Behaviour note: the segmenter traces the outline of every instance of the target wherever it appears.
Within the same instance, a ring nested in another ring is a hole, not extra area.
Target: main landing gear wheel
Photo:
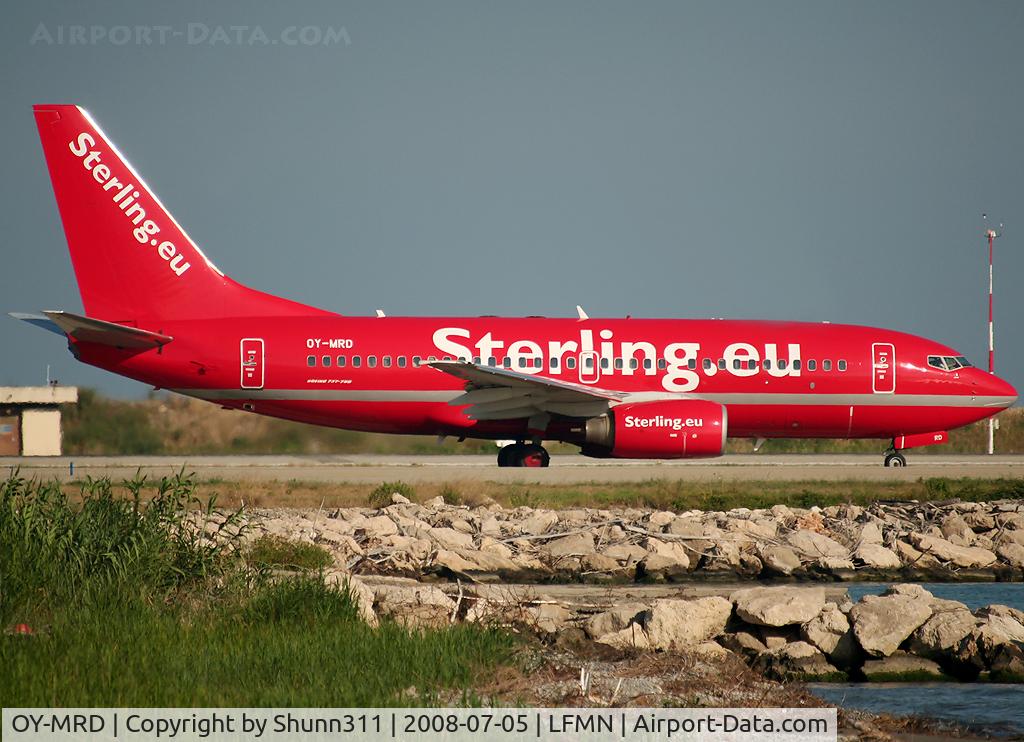
[[[550,458],[549,454],[542,445],[517,443],[503,447],[498,453],[498,467],[531,467],[540,468],[549,466]]]
[[[884,467],[906,467],[907,463],[906,459],[899,451],[893,451],[886,454],[884,461]]]

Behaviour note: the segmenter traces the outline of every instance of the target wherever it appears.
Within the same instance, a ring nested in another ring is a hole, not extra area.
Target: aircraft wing
[[[156,348],[171,342],[174,338],[163,334],[87,317],[63,311],[43,311],[44,316],[20,313],[11,313],[12,317],[83,342],[89,342],[121,348],[142,350]]]
[[[436,361],[426,364],[435,369],[466,381],[465,393],[448,402],[454,406],[468,405],[464,413],[471,419],[478,420],[516,419],[545,413],[585,418],[601,415],[614,403],[621,401],[627,395],[559,380],[520,373],[512,370],[459,361]]]

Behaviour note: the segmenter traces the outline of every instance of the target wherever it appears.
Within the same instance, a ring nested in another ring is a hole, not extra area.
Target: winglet
[[[589,318],[588,314],[584,310],[581,305],[577,304],[576,308],[578,315],[579,320],[588,320]]]

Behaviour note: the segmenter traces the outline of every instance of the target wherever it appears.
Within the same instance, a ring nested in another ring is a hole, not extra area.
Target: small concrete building
[[[61,456],[62,431],[60,405],[78,402],[78,391],[76,387],[43,386],[39,387],[0,387],[0,456]]]

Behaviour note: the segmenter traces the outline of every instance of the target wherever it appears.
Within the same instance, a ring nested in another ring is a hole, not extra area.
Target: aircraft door
[[[264,385],[264,365],[265,359],[264,340],[257,338],[245,338],[240,341],[240,385],[242,389],[262,389]]]
[[[895,376],[896,372],[895,351],[894,345],[890,343],[873,343],[872,348],[872,392],[880,394],[891,394],[895,392],[896,380]]]

